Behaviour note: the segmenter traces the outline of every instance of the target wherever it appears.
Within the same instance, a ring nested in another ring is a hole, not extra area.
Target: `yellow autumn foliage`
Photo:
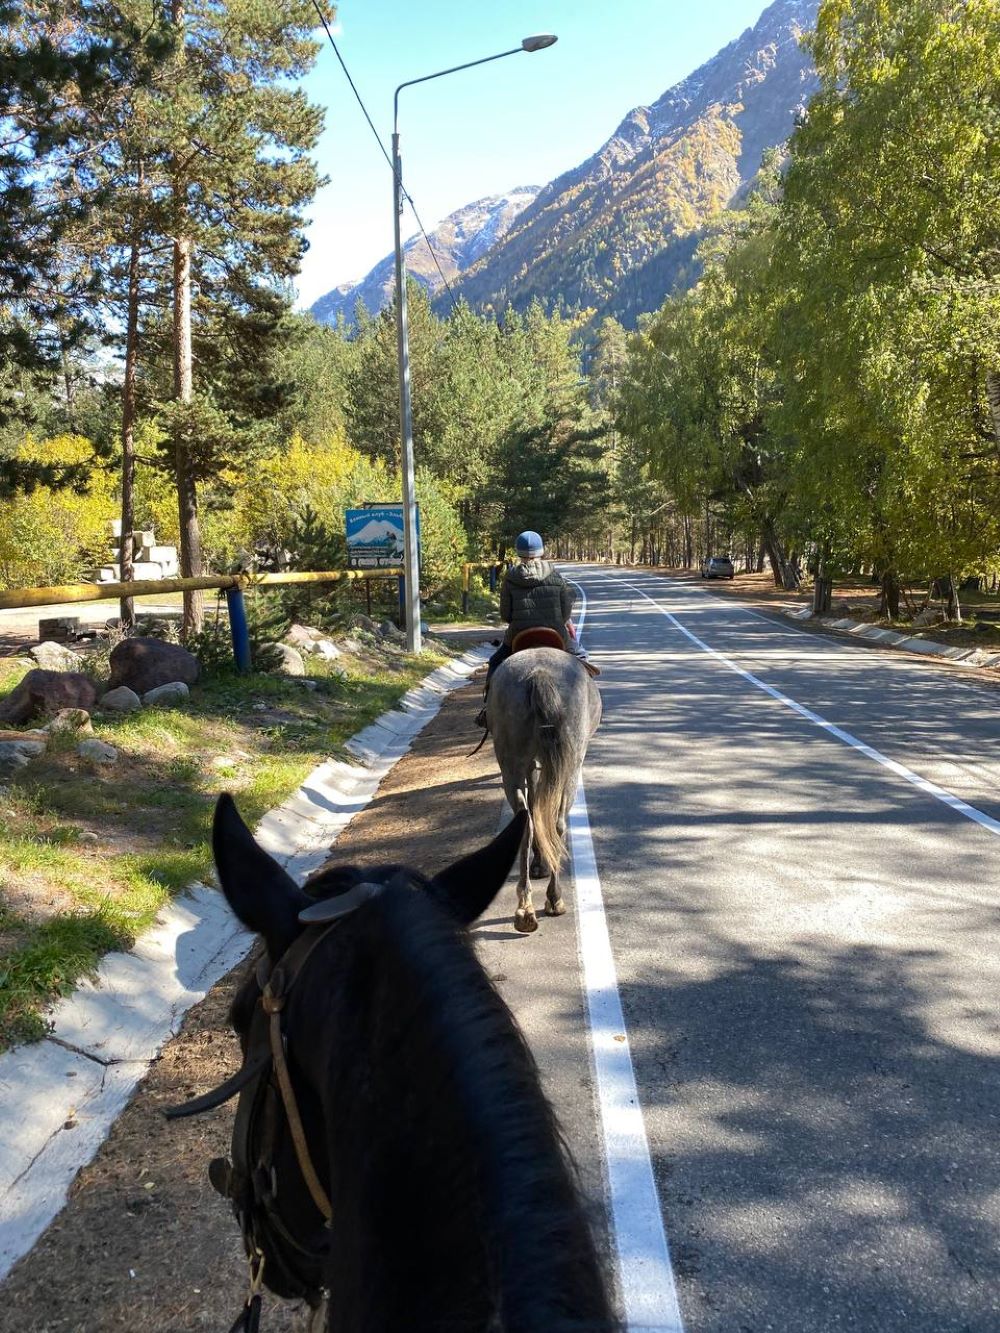
[[[29,462],[65,464],[83,463],[91,465],[87,491],[81,495],[68,488],[56,489],[41,484],[29,493],[0,502],[0,587],[9,588],[39,586],[78,581],[91,573],[95,564],[108,560],[112,543],[110,520],[117,516],[114,477],[97,457],[91,443],[83,437],[67,434],[39,441],[27,436],[18,451],[18,457]]]
[[[366,500],[376,502],[392,497],[395,489],[383,465],[365,457],[338,436],[332,436],[319,443],[309,443],[296,433],[283,451],[255,462],[250,473],[235,481],[231,510],[205,518],[205,541],[219,560],[231,559],[240,547],[250,549],[259,541],[274,545],[286,545],[295,526],[308,509],[331,531],[344,529],[343,509]]]
[[[213,508],[208,493],[203,493],[202,527],[205,553],[213,568],[230,568],[241,550],[252,551],[260,542],[275,547],[288,547],[297,524],[310,512],[331,534],[344,534],[346,509],[369,503],[393,503],[401,496],[400,475],[356,450],[342,436],[334,435],[314,444],[295,434],[283,451],[255,462],[247,476],[228,478],[233,492],[229,505]],[[417,477],[417,495],[421,512],[422,583],[426,587],[437,586],[457,573],[465,556],[467,540],[447,486],[421,468]]]

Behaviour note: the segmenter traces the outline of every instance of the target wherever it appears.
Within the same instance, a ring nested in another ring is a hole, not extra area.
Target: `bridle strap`
[[[272,991],[273,976],[264,989],[262,999],[263,1008],[269,1015],[270,1051],[299,1168],[313,1201],[327,1223],[331,1221],[333,1208],[313,1165],[286,1061],[281,1026],[281,1013],[285,1000],[284,993]],[[281,982],[282,974],[279,968],[274,976]]]

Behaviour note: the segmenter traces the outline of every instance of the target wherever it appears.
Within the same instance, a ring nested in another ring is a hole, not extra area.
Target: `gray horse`
[[[548,915],[561,915],[565,910],[559,886],[559,871],[564,852],[567,816],[574,797],[588,744],[602,717],[601,695],[582,664],[566,651],[541,646],[515,653],[498,667],[491,682],[487,702],[487,719],[507,799],[514,812],[523,807],[530,811],[521,848],[514,928],[527,934],[538,929],[528,872],[549,873],[545,910]],[[538,853],[532,865],[532,849]]]

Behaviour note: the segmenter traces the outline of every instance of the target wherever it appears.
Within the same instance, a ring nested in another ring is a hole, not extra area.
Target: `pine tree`
[[[309,0],[264,0],[252,5],[231,6],[212,0],[170,0],[170,28],[174,46],[168,65],[169,82],[160,105],[163,158],[161,166],[168,200],[168,230],[172,240],[172,396],[161,417],[171,443],[179,506],[182,574],[195,577],[202,572],[198,483],[217,469],[230,406],[223,396],[233,383],[200,384],[195,381],[193,348],[199,325],[209,339],[212,324],[226,323],[226,336],[242,355],[260,335],[275,331],[285,304],[274,295],[296,273],[304,245],[301,209],[321,182],[309,153],[317,141],[323,117],[289,81],[310,68],[318,48],[310,36],[317,15]],[[202,595],[185,593],[184,633],[197,631],[202,617]]]
[[[104,101],[114,84],[115,68],[129,61],[142,36],[123,22],[105,35],[94,26],[103,5],[74,0],[70,3],[0,4],[0,431],[25,418],[25,408],[46,395],[73,352],[93,332],[93,274],[67,258],[67,241],[102,202],[90,170],[94,157],[92,109]],[[0,488],[9,492],[39,483],[83,485],[86,472],[77,467],[23,465],[8,457],[0,462]]]

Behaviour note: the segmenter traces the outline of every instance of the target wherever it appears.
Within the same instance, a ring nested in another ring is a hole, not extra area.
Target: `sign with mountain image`
[[[401,566],[404,559],[404,513],[402,503],[345,510],[348,563],[351,568],[370,568]],[[417,510],[417,538],[419,551],[420,534],[419,504]]]

